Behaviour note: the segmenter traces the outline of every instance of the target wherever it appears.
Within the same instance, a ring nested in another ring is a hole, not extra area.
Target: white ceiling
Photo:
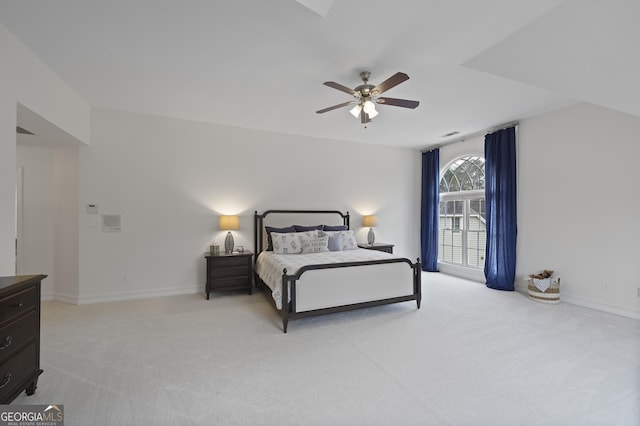
[[[640,86],[635,82],[640,74],[640,24],[640,1],[636,0],[287,0],[244,0],[222,1],[194,0],[0,0],[0,21],[92,106],[292,134],[397,146],[424,148],[448,141],[440,136],[456,130],[464,135],[581,101],[586,101],[640,116]],[[331,80],[352,88],[360,83],[358,72],[369,69],[373,85],[402,70],[411,79],[386,92],[385,96],[421,101],[416,110],[379,105],[379,115],[366,129],[344,108],[317,115],[316,110],[351,100],[349,95],[321,84]]]

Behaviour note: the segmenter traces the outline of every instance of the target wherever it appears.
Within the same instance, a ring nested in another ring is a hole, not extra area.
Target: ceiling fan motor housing
[[[357,86],[354,90],[354,97],[359,98],[363,97],[368,98],[374,95],[373,88],[374,90],[375,86],[367,83],[371,74],[368,70],[360,72],[360,76],[364,84]]]

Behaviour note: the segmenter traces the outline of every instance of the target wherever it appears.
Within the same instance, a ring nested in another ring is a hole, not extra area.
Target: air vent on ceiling
[[[16,132],[19,134],[31,135],[35,135],[34,133],[19,126],[16,127]]]
[[[455,131],[448,133],[441,136],[443,138],[444,138],[456,135],[460,133],[461,132]]]

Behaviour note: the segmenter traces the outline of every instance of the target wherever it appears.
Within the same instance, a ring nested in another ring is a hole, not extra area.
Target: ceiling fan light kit
[[[356,104],[349,112],[357,118],[360,117],[362,124],[366,124],[379,114],[375,107],[376,104],[395,106],[414,109],[419,105],[419,101],[414,101],[394,98],[378,97],[384,92],[409,79],[408,75],[402,72],[398,72],[383,82],[376,86],[369,84],[368,82],[370,75],[370,71],[364,71],[359,74],[364,83],[352,89],[338,83],[330,81],[322,83],[325,85],[352,95],[356,100],[346,102],[316,111],[316,113],[320,114],[346,106]]]
[[[370,100],[366,99],[368,100],[362,101],[349,111],[354,117],[358,118],[363,110],[369,117],[371,119],[378,115],[378,113],[375,108],[375,104]]]

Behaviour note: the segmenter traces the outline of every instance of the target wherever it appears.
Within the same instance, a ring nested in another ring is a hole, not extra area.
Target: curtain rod
[[[470,134],[447,141],[425,149],[420,152],[427,152],[455,143],[460,142],[477,137],[515,126],[519,125],[519,121],[514,121],[502,124],[497,126],[474,132]]]

